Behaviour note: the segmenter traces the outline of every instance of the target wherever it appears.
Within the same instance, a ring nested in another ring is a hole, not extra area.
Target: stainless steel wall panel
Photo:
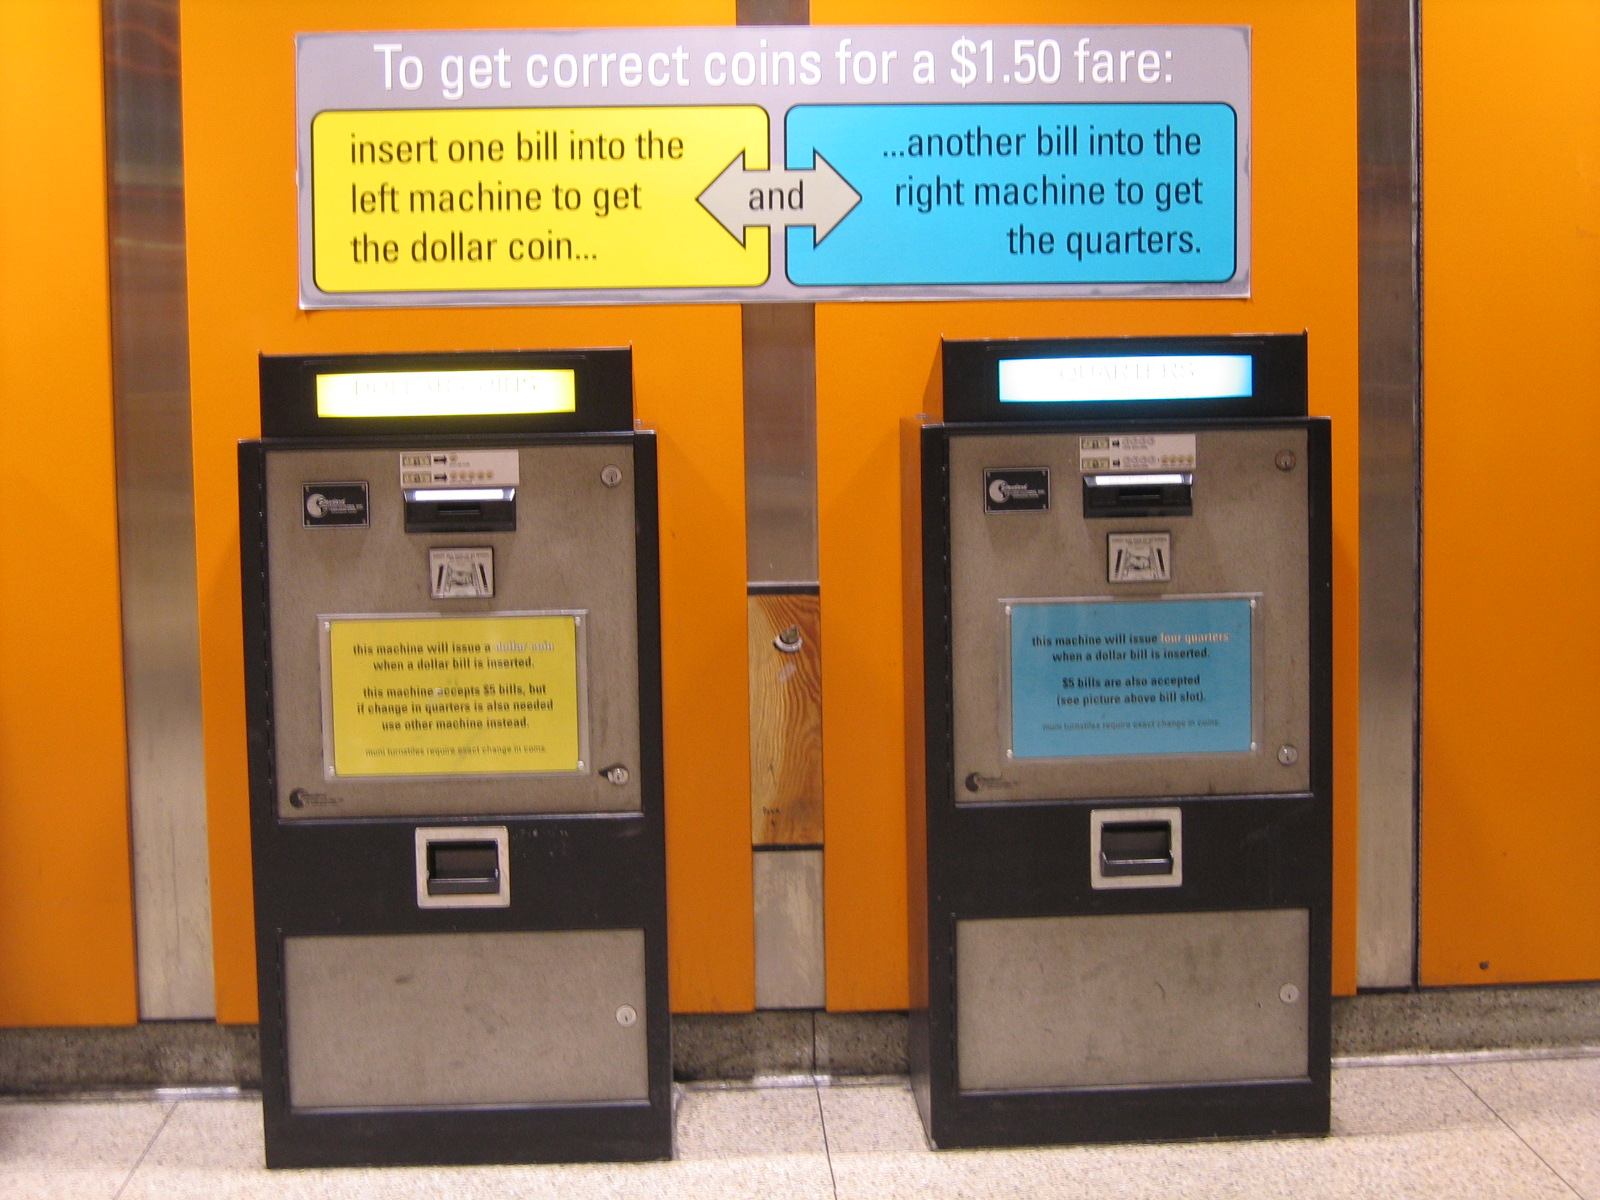
[[[741,307],[746,475],[747,577],[751,585],[814,587],[818,578],[818,532],[814,306],[809,304],[761,304]],[[758,1008],[822,1007],[825,1003],[823,932],[824,927],[823,856],[822,850],[762,850],[753,854],[756,955],[756,1002]],[[810,0],[737,0],[737,22],[741,25],[808,25]],[[761,701],[760,661],[752,657],[752,705]],[[806,811],[821,823],[820,777]]]
[[[747,574],[751,584],[815,584],[818,577],[814,306],[803,304],[742,306],[747,515]]]
[[[103,0],[113,369],[131,832],[140,1011],[144,1019],[206,1018],[215,1014],[206,800],[202,730],[188,371],[185,241],[177,0]]]
[[[823,907],[823,853],[816,849],[765,849],[754,854],[754,877],[756,1004],[758,1009],[821,1008],[826,1002]]]
[[[1358,984],[1364,987],[1409,987],[1416,979],[1421,450],[1418,8],[1414,0],[1362,0],[1357,9],[1360,201],[1361,569],[1360,596]]]
[[[744,25],[804,25],[809,23],[809,0],[737,0],[737,24]]]

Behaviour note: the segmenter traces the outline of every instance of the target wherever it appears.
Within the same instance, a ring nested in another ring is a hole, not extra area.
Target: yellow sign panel
[[[576,411],[574,369],[534,369],[530,370],[461,370],[320,374],[316,376],[317,416],[327,418],[412,417],[421,416],[554,413]]]
[[[579,617],[572,615],[523,615],[450,618],[336,618],[325,621],[324,660],[327,684],[325,740],[327,759],[335,776],[452,775],[569,772],[581,769],[579,682]]]
[[[753,286],[765,282],[770,270],[767,229],[750,228],[741,246],[696,199],[742,151],[749,170],[767,167],[768,115],[757,105],[610,108],[324,111],[312,121],[315,283],[326,292]]]

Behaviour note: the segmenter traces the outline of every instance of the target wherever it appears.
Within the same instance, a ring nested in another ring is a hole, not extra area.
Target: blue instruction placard
[[[809,169],[818,154],[862,196],[850,217],[814,246],[812,230],[790,227],[786,243],[788,279],[796,285],[995,284],[1115,284],[1226,281],[1236,272],[1236,113],[1223,103],[1069,104],[900,104],[796,106],[786,114],[787,167]]]
[[[1012,754],[1018,759],[1249,752],[1253,742],[1252,599],[1246,598],[1180,600],[1012,603],[1010,625]]]

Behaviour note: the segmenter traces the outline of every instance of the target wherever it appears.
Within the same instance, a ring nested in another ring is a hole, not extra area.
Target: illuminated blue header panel
[[[1053,403],[1114,402],[1249,397],[1253,395],[1254,358],[1250,355],[1135,355],[1123,356],[1001,359],[998,364],[998,397],[1002,403]]]
[[[944,419],[946,423],[1103,419],[1148,419],[1232,417],[1252,418],[1307,415],[1305,335],[1243,335],[1226,337],[953,341],[944,343]]]

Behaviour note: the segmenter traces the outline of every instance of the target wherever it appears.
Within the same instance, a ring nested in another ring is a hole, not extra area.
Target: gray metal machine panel
[[[1309,918],[1305,909],[971,920],[957,922],[956,999],[958,1086],[964,1091],[980,1091],[1303,1078],[1308,1073],[1307,1000]]]
[[[268,532],[278,815],[285,819],[559,812],[636,811],[640,809],[634,483],[631,447],[617,444],[520,446],[516,533],[405,533],[398,450],[306,449],[275,451],[267,455]],[[584,610],[588,755],[583,771],[563,774],[456,775],[444,780],[405,776],[325,778],[318,619],[326,615],[439,613],[446,616]],[[494,597],[483,599],[430,599],[428,549],[488,545],[494,550]],[[302,521],[302,483],[366,480],[370,490],[370,526],[308,529]],[[626,782],[614,783],[599,773],[615,763],[627,768]],[[600,474],[608,465],[622,469],[621,483],[607,487]],[[313,795],[313,803],[290,803],[297,788]]]
[[[1196,436],[1192,517],[1084,519],[1080,495],[1079,434],[950,435],[952,610],[954,771],[960,803],[1082,798],[1298,792],[1310,787],[1306,433],[1292,428],[1199,431]],[[1259,594],[1254,620],[1256,748],[1251,753],[1160,755],[1139,758],[1013,759],[1009,753],[1005,599],[1141,599]],[[1107,534],[1170,532],[1171,582],[1107,583]],[[1050,470],[1051,505],[1047,511],[986,513],[984,503],[985,468],[1041,468]],[[1295,467],[1281,470],[1275,461],[1282,450],[1295,454]],[[1294,747],[1289,763],[1280,761],[1279,750]]]
[[[286,1034],[291,1107],[330,1108],[646,1101],[648,1097],[643,932],[635,930],[311,937],[285,938]]]

